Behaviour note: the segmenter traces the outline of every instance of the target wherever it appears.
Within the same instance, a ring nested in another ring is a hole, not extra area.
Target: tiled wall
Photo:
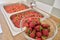
[[[38,7],[43,10],[59,18],[60,18],[60,0],[35,0],[37,5],[37,7]]]

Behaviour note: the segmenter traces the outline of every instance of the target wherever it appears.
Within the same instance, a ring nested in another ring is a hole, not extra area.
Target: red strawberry
[[[40,25],[41,24],[40,21],[35,22]]]
[[[40,25],[37,25],[35,28],[35,30],[40,31]]]
[[[35,40],[42,40],[42,38],[38,38]]]
[[[30,35],[31,32],[32,31],[27,28],[25,31],[28,36]]]
[[[17,28],[20,28],[19,21],[17,21],[14,23]]]
[[[30,26],[29,30],[32,31],[32,28]]]
[[[31,22],[32,20],[33,19],[29,18],[28,21]]]
[[[50,27],[48,24],[41,24],[43,28],[47,28]]]
[[[47,29],[43,29],[45,30],[42,30],[42,32],[44,36],[48,36],[49,35],[49,31]]]
[[[23,25],[24,26],[29,27],[28,23],[24,22]]]
[[[42,36],[41,32],[37,32],[36,35],[37,37],[41,37]]]
[[[32,31],[32,33],[30,33],[30,37],[33,38],[35,37],[35,31]]]
[[[29,26],[33,28],[35,26],[34,22],[30,22],[29,25]]]
[[[35,18],[34,21],[38,24],[42,24],[40,22],[40,18]]]

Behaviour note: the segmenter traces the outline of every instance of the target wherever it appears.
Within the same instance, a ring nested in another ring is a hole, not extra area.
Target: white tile
[[[55,0],[36,0],[44,3],[45,3],[49,5],[53,6]]]
[[[56,8],[53,7],[52,12],[51,12],[53,16],[55,16],[60,19],[60,9]]]
[[[60,10],[60,0],[55,0],[54,6],[55,8],[59,8]]]
[[[50,13],[52,9],[52,6],[39,2],[36,2],[37,7],[42,10],[46,12]]]

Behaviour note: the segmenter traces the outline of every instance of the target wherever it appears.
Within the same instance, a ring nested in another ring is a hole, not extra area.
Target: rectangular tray
[[[32,8],[29,8],[25,10],[20,11],[9,14],[5,11],[4,7],[5,5],[2,5],[1,8],[1,10],[9,26],[11,32],[13,36],[15,36],[23,31],[21,31],[21,28],[16,28],[10,18],[11,16],[16,14],[19,13],[25,12],[31,10],[37,11],[37,12],[41,13],[44,17],[45,18],[49,18],[50,16],[46,13],[36,8],[30,9]],[[28,6],[25,2],[24,4]],[[7,5],[9,4],[5,4]]]
[[[32,10],[29,10],[27,11],[15,14],[11,16],[10,17],[10,18],[14,25],[18,28],[20,28],[20,22],[23,18],[28,17],[38,17],[43,18],[45,16],[40,13],[36,11]]]
[[[29,7],[21,3],[16,3],[14,4],[5,5],[4,7],[5,11],[10,14],[16,12],[28,9]]]

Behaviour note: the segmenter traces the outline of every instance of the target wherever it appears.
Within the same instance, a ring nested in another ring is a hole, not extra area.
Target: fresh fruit
[[[32,33],[30,33],[30,37],[33,38],[35,37],[35,31],[32,31]]]
[[[24,26],[29,27],[28,23],[25,22],[23,25],[23,28]]]
[[[40,24],[38,25],[42,24],[40,22],[40,18],[36,19],[38,18],[32,18],[36,25]]]
[[[27,16],[26,17],[30,16],[31,17],[38,17],[43,18],[43,15],[35,11],[29,11],[25,12]]]
[[[36,40],[43,40],[41,38],[37,38]]]
[[[27,22],[31,22],[33,20],[31,18],[27,19],[30,21]]]
[[[29,30],[32,31],[33,30],[30,26]]]
[[[40,25],[37,25],[35,28],[36,31],[40,31]]]
[[[16,21],[18,22],[14,22],[15,26],[18,28],[20,28],[20,24],[19,26],[20,22],[19,24],[20,21]]]
[[[12,21],[17,28],[20,28],[19,24],[20,24],[21,19],[24,18],[24,19],[28,18],[29,21],[26,20],[22,20],[27,22],[24,22],[23,25],[28,27],[28,23],[30,23],[29,25],[32,27],[34,27],[35,25],[38,25],[39,24],[40,25],[41,23],[40,23],[40,17],[39,17],[39,14],[40,16],[44,16],[39,13],[35,11],[28,11],[23,13],[19,13],[11,16],[10,18],[11,18]],[[31,18],[31,17],[39,17],[38,19],[37,18]],[[38,16],[35,16],[35,15],[38,15]],[[32,23],[31,21],[33,21]],[[34,15],[34,16],[31,16]],[[18,22],[16,23],[16,22]],[[17,24],[18,23],[18,25]],[[17,5],[16,5],[17,6]],[[36,12],[36,13],[35,12]],[[33,19],[33,20],[32,20]],[[19,22],[18,21],[19,21]],[[31,23],[30,22],[31,22]],[[16,25],[17,25],[17,26]],[[34,25],[34,26],[33,26]],[[18,26],[18,27],[17,27]]]
[[[49,35],[49,31],[47,29],[43,29],[45,30],[42,30],[42,32],[44,36],[48,36]]]
[[[36,35],[37,37],[41,37],[42,35],[42,33],[41,32],[37,32]]]
[[[35,26],[34,22],[30,22],[29,25],[29,26],[33,28]]]
[[[25,22],[29,25],[28,26],[26,30],[28,30],[26,34],[28,33],[29,37],[30,37],[37,40],[44,40],[48,38],[50,30],[50,25],[49,25],[45,23],[44,25],[41,23],[39,18],[37,18],[31,17],[29,21],[28,19],[26,20],[30,22],[28,23],[29,22]],[[36,23],[37,22],[39,23]],[[25,23],[24,22],[24,24],[25,24]]]
[[[43,28],[47,28],[50,27],[48,24],[41,24]]]
[[[25,31],[28,36],[30,36],[31,30],[27,28],[27,30]]]
[[[20,22],[20,17],[19,19],[18,15],[15,15],[11,17],[11,18],[13,22],[17,28],[20,28],[20,24],[19,26]]]
[[[4,7],[7,12],[10,13],[11,13],[23,10],[28,8],[26,5],[22,4],[11,4],[13,5],[8,5]]]

